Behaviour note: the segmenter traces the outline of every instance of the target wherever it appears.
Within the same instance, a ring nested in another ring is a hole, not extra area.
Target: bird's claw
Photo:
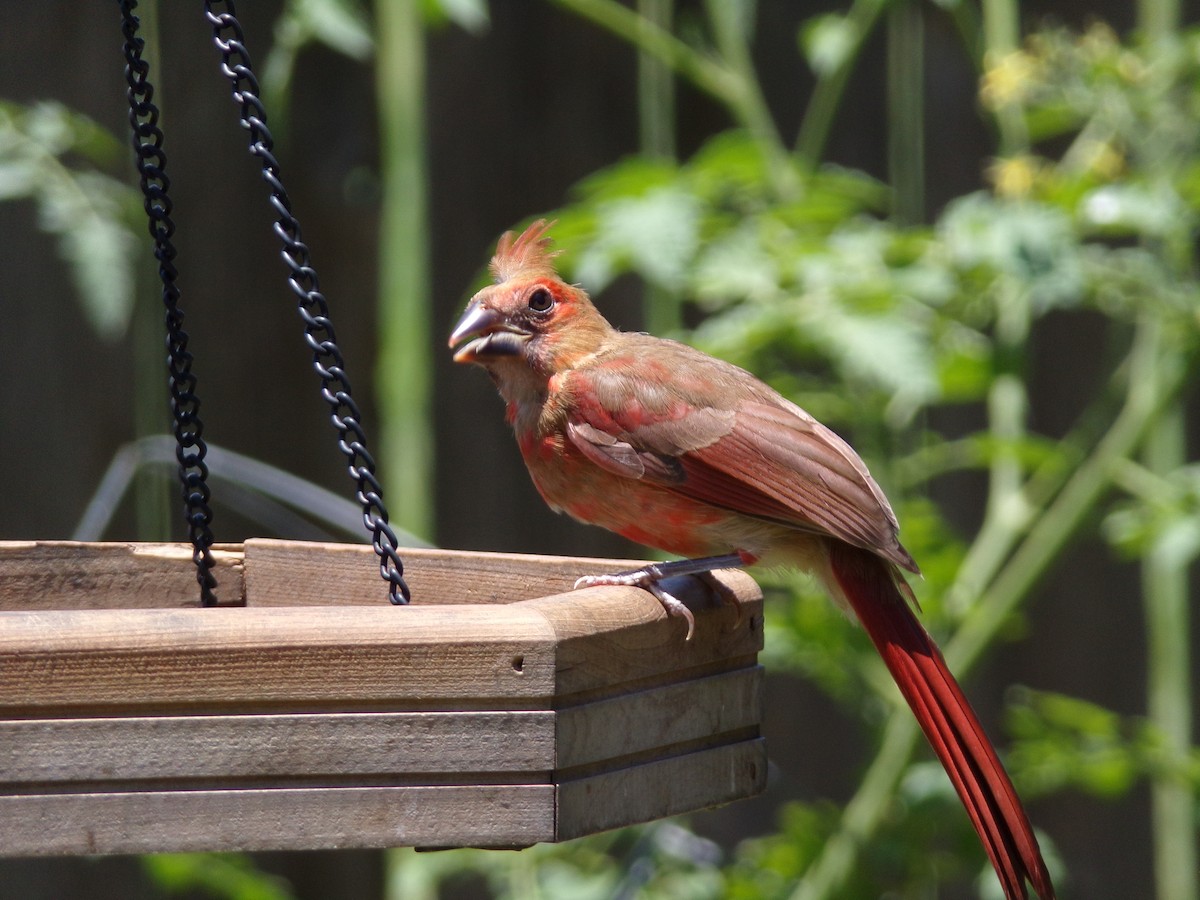
[[[685,619],[687,626],[685,641],[691,641],[695,631],[695,621],[693,613],[684,603],[661,587],[659,581],[665,574],[655,565],[651,564],[636,570],[608,575],[592,575],[579,577],[574,584],[575,589],[598,586],[630,586],[639,587],[651,593],[660,603],[669,615],[678,615]]]

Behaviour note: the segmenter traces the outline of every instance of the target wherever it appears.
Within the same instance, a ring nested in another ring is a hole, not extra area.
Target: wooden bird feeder
[[[217,547],[220,608],[199,609],[191,547],[183,544],[0,543],[0,854],[35,855],[414,846],[514,848],[571,838],[753,796],[764,789],[767,757],[760,733],[762,672],[755,659],[763,638],[760,591],[746,574],[729,570],[716,576],[740,599],[741,615],[694,578],[676,579],[669,587],[696,611],[696,636],[685,643],[683,624],[643,590],[615,586],[569,591],[576,575],[631,568],[628,562],[425,550],[404,551],[416,603],[395,609],[383,597],[371,547],[262,540]]]

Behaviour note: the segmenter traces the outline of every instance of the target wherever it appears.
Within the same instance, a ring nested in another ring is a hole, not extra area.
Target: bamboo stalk
[[[836,69],[818,79],[801,122],[796,142],[796,154],[801,161],[810,166],[816,166],[822,157],[837,109],[862,47],[888,5],[888,0],[855,0],[846,16],[847,24],[852,28],[855,40],[854,45]]]
[[[1174,775],[1176,763],[1187,759],[1191,753],[1193,723],[1189,599],[1189,561],[1172,552],[1168,536],[1159,534],[1143,558],[1141,576],[1147,635],[1147,714],[1162,735],[1168,765],[1151,779],[1151,816],[1154,851],[1154,881],[1157,900],[1197,900],[1200,896],[1200,864],[1197,853],[1196,801],[1192,787]],[[1183,405],[1175,402],[1164,414],[1148,441],[1143,458],[1149,472],[1165,477],[1186,462],[1186,419]],[[1147,42],[1166,43],[1177,37],[1182,19],[1179,0],[1138,0],[1138,24]],[[1181,227],[1169,251],[1182,272],[1193,268],[1191,235]]]
[[[1198,896],[1195,803],[1191,786],[1176,774],[1190,756],[1192,736],[1192,696],[1190,646],[1188,560],[1172,550],[1169,535],[1157,536],[1142,561],[1142,585],[1147,631],[1147,713],[1163,737],[1167,766],[1152,778],[1151,791],[1155,889],[1158,900],[1195,900]],[[1152,432],[1143,455],[1148,470],[1165,476],[1183,465],[1186,459],[1184,418],[1180,404],[1173,404]]]
[[[376,5],[377,29],[377,96],[381,135],[382,201],[379,246],[379,354],[376,375],[382,422],[380,461],[391,518],[406,530],[427,538],[434,527],[432,434],[432,337],[428,233],[424,32],[418,0],[379,0]]]
[[[983,0],[984,66],[995,65],[1000,58],[1015,51],[1019,44],[1019,8],[1017,0]],[[1015,103],[1007,102],[995,109],[995,118],[999,133],[999,155],[1012,156],[1028,150],[1028,134],[1022,111]]]
[[[1099,442],[1033,524],[1015,552],[995,577],[966,621],[944,649],[947,663],[960,679],[966,675],[1063,548],[1080,529],[1112,484],[1113,474],[1120,462],[1135,452],[1167,401],[1176,395],[1183,376],[1181,367],[1162,363],[1163,339],[1161,323],[1149,316],[1140,323],[1129,358],[1128,387],[1124,406]],[[859,850],[881,824],[918,742],[919,732],[908,708],[897,707],[885,726],[884,739],[858,789],[846,807],[838,830],[827,840],[820,855],[791,895],[791,900],[823,900],[840,896],[857,863]]]
[[[893,3],[888,12],[887,90],[888,94],[888,167],[893,196],[892,212],[895,220],[902,225],[920,224],[925,218],[924,95],[924,26],[922,5],[914,0]]]
[[[673,72],[661,58],[643,49],[638,52],[638,101],[640,150],[644,157],[672,161],[676,158],[675,124],[675,89]],[[676,332],[682,324],[680,297],[675,292],[646,283],[643,298],[643,319],[648,332],[661,335]],[[638,10],[647,26],[670,32],[674,14],[674,0],[638,0]]]
[[[164,367],[165,350],[162,306],[156,266],[148,256],[135,269],[135,294],[131,326],[134,371],[133,398],[135,435],[140,438],[164,433],[168,426],[168,398],[164,388],[166,381]],[[158,472],[142,471],[134,479],[134,502],[135,534],[140,541],[165,540],[170,537],[172,523],[170,481]],[[155,98],[160,109],[160,120],[166,116],[163,102],[158,0],[145,0],[139,6],[140,32],[144,41],[143,58],[148,62],[151,81],[155,88]]]

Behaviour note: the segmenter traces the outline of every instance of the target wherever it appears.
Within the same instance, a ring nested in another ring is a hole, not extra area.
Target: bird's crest
[[[539,219],[530,224],[518,237],[511,231],[505,232],[499,240],[496,251],[490,263],[490,270],[498,283],[506,281],[518,274],[527,275],[556,275],[552,261],[559,251],[553,250],[553,240],[545,234],[555,222]]]

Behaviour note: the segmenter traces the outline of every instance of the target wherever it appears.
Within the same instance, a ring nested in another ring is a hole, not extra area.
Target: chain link
[[[122,26],[130,125],[138,172],[161,281],[166,323],[170,398],[185,513],[203,606],[216,606],[214,588],[210,496],[207,480],[206,445],[202,438],[203,425],[199,416],[200,401],[195,392],[197,380],[192,371],[193,356],[188,350],[188,336],[183,327],[184,315],[178,304],[180,293],[176,283],[178,273],[173,263],[176,253],[171,239],[176,229],[171,218],[172,204],[168,196],[170,182],[165,172],[166,158],[162,148],[164,136],[158,125],[159,112],[153,101],[153,88],[148,79],[149,65],[141,58],[145,42],[137,36],[136,0],[121,0]]]
[[[278,215],[273,229],[283,243],[282,257],[289,270],[288,285],[298,300],[297,309],[304,323],[305,340],[313,353],[313,365],[321,381],[321,394],[331,410],[331,420],[338,433],[338,447],[348,459],[350,475],[357,487],[357,498],[363,509],[364,526],[372,536],[372,545],[380,560],[381,577],[389,583],[389,597],[393,604],[408,603],[411,594],[404,579],[396,535],[388,523],[388,515],[382,499],[382,489],[375,475],[376,464],[366,447],[367,442],[331,323],[327,300],[320,291],[318,279],[281,180],[279,164],[273,152],[273,138],[266,124],[266,112],[259,98],[260,91],[232,0],[205,0],[205,14],[213,29],[214,42],[221,55],[221,71],[231,82],[233,99],[241,108],[241,124],[250,132],[249,152],[261,160],[263,177],[270,190],[270,203]]]

